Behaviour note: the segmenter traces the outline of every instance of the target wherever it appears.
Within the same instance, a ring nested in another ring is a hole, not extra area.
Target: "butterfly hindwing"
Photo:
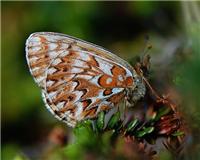
[[[30,70],[37,84],[41,87],[44,99],[48,109],[58,118],[68,123],[69,125],[74,126],[76,122],[87,118],[92,118],[96,117],[97,113],[102,110],[109,110],[119,103],[125,96],[126,92],[126,88],[134,86],[134,78],[133,71],[128,69],[129,67],[128,63],[127,63],[116,56],[112,56],[105,50],[82,41],[60,34],[46,32],[32,34],[28,39],[26,45],[26,55]]]

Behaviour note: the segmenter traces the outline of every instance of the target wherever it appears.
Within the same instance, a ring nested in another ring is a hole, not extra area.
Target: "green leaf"
[[[115,129],[116,132],[120,132],[121,128],[122,130],[123,125],[123,121],[119,120],[116,124]]]
[[[176,131],[176,132],[171,135],[173,136],[180,136],[186,134],[182,131]]]
[[[158,110],[157,115],[155,118],[155,121],[159,120],[161,117],[167,114],[171,111],[171,108],[164,106],[163,106]]]
[[[68,145],[63,149],[65,151],[63,151],[67,158],[71,160],[81,160],[82,156],[83,157],[85,149],[84,151],[82,148],[82,146],[77,143],[72,144]]]
[[[119,120],[120,118],[120,112],[118,112],[114,114],[109,121],[107,127],[111,129],[115,129],[114,128]]]
[[[103,111],[99,113],[97,120],[97,126],[98,130],[102,131],[104,126],[104,122],[105,114]]]
[[[94,138],[96,138],[95,132],[93,130],[92,126],[92,122],[90,120],[86,120],[86,121],[81,122],[77,124],[77,125],[73,130],[74,133],[76,137],[76,141],[81,144],[85,144],[85,143],[87,144],[88,142],[91,143],[93,142],[91,141],[95,139]],[[92,137],[93,137],[93,139],[92,138],[89,142],[88,139],[88,138]]]
[[[145,128],[141,131],[136,132],[136,137],[142,137],[147,134],[152,133],[154,131],[154,127],[149,127]]]
[[[138,119],[134,119],[136,120],[131,121],[128,125],[126,132],[129,132],[134,130],[138,123]]]

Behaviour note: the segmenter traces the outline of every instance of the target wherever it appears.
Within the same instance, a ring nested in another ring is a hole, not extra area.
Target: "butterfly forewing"
[[[31,74],[32,74],[37,84],[41,87],[44,100],[48,109],[58,118],[68,123],[69,125],[74,126],[76,122],[88,118],[92,118],[96,117],[99,111],[105,110],[109,110],[117,105],[126,95],[126,88],[130,87],[134,88],[134,78],[136,75],[128,63],[100,47],[65,35],[46,32],[32,34],[28,39],[26,45],[26,55]]]

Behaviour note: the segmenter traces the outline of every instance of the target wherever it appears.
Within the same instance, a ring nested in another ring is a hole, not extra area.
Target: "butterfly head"
[[[131,104],[129,105],[134,106],[134,104],[143,97],[144,97],[146,90],[145,86],[143,82],[142,77],[138,77],[140,76],[136,77],[135,78],[135,83],[133,84],[136,84],[132,87],[127,89],[127,101]]]

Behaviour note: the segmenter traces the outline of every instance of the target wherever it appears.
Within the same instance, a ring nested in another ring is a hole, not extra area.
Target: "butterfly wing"
[[[32,34],[27,40],[26,45],[26,56],[30,71],[34,78],[37,84],[41,87],[43,96],[47,107],[56,117],[66,122],[71,126],[75,126],[76,122],[84,119],[96,117],[98,112],[104,110],[109,110],[119,103],[124,97],[126,93],[126,88],[134,87],[134,77],[137,75],[130,65],[125,61],[102,48],[92,44],[61,34],[45,32]]]

